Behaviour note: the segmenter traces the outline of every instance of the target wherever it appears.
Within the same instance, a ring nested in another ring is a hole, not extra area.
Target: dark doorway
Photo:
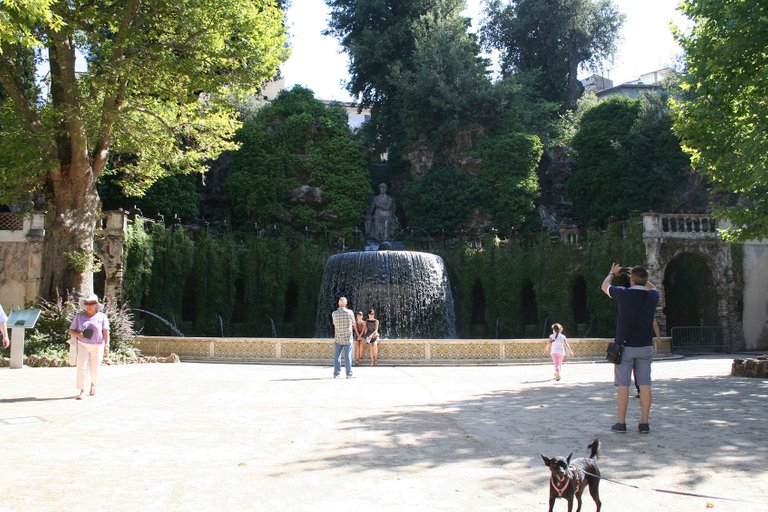
[[[529,280],[524,282],[521,293],[522,318],[526,336],[537,336],[541,333],[537,332],[539,328],[538,311],[536,296],[532,281]]]
[[[481,282],[478,280],[473,284],[472,295],[472,302],[471,321],[472,337],[484,338],[486,334],[485,323],[486,301],[484,288]]]
[[[711,272],[703,257],[692,254],[682,254],[674,259],[666,268],[664,280],[665,300],[664,312],[668,329],[679,326],[718,326],[717,307],[718,296]]]
[[[292,278],[288,281],[285,293],[285,309],[283,317],[283,321],[286,323],[295,323],[297,319],[299,302],[298,299],[298,286],[295,280]]]
[[[105,297],[106,281],[106,271],[103,265],[102,265],[101,269],[93,274],[93,283],[94,291],[99,297],[103,298]],[[114,299],[114,296],[109,298]]]
[[[182,320],[186,322],[196,322],[197,311],[196,304],[196,283],[194,273],[191,273],[188,277],[185,283],[184,289],[182,297],[181,312]]]
[[[576,327],[574,334],[578,334],[583,335],[587,331],[589,319],[587,304],[587,289],[585,280],[582,276],[578,276],[574,281],[572,291],[572,311],[574,320]]]
[[[244,297],[245,293],[243,278],[238,278],[235,283],[235,300],[232,315],[232,323],[241,323],[245,321],[245,301]]]

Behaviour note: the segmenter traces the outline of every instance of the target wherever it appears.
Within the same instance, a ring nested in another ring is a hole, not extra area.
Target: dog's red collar
[[[568,487],[570,483],[570,478],[566,478],[565,481],[565,485],[561,488],[558,487],[555,481],[554,476],[552,476],[551,479],[551,484],[554,489],[557,493],[559,498],[560,497],[561,497]]]

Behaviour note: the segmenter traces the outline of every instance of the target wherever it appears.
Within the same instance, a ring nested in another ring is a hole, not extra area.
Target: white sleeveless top
[[[552,341],[550,353],[565,354],[565,349],[564,344],[566,337],[560,333],[556,334],[558,335],[553,334],[548,337]]]

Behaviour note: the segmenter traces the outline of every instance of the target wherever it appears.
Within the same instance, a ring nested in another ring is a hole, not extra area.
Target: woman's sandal
[[[94,396],[96,394],[96,390],[95,385],[92,384],[90,388],[90,396]]]

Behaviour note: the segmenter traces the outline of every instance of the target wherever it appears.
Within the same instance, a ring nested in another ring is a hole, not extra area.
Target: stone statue
[[[395,212],[395,202],[394,198],[387,194],[387,186],[384,182],[379,185],[379,194],[373,198],[367,212],[365,226],[366,232],[370,237],[380,241],[390,240],[394,234],[398,231],[399,227]]]

